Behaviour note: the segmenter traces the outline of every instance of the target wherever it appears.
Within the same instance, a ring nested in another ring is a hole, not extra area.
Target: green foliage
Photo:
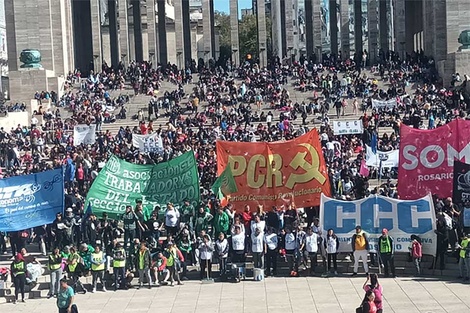
[[[248,54],[251,54],[254,59],[258,59],[258,41],[257,20],[256,15],[245,15],[242,20],[239,21],[239,29],[240,59],[244,60]],[[223,12],[216,11],[214,15],[215,21],[215,25],[219,27],[220,57],[224,60],[230,59],[231,55],[231,35],[230,16]],[[267,39],[268,57],[271,55],[272,48],[271,31],[271,18],[266,18]]]

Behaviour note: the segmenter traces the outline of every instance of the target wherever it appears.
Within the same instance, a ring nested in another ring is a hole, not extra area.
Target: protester
[[[422,249],[422,245],[419,237],[415,235],[411,235],[411,240],[410,247],[409,247],[411,259],[415,267],[417,277],[421,275],[421,267]]]
[[[328,229],[326,237],[324,242],[327,255],[328,269],[332,272],[333,270],[335,275],[338,275],[337,268],[337,257],[339,249],[339,245],[340,245],[338,237],[334,233],[333,229]],[[331,266],[331,261],[333,264],[333,269]]]
[[[150,252],[145,243],[141,243],[140,248],[136,257],[137,271],[138,269],[139,277],[139,282],[138,289],[142,288],[144,283],[145,279],[148,285],[148,289],[150,289],[152,285],[152,280],[150,274],[151,259]]]
[[[367,276],[369,271],[367,260],[368,256],[369,244],[368,238],[366,234],[359,225],[356,228],[356,233],[352,237],[351,244],[354,257],[354,269],[353,276],[356,276],[358,272],[359,262],[362,259],[363,267]]]
[[[96,292],[97,284],[98,279],[99,279],[102,286],[102,291],[105,292],[107,291],[106,286],[106,282],[104,279],[105,266],[106,260],[106,256],[99,246],[97,245],[93,253],[91,253],[91,265],[92,279],[92,293]]]
[[[48,256],[48,265],[50,273],[50,288],[49,292],[47,296],[49,298],[58,296],[60,285],[60,281],[63,277],[62,266],[62,257],[58,248],[57,248]]]
[[[464,117],[468,101],[459,90],[442,88],[437,84],[435,63],[420,52],[408,55],[402,60],[398,57],[380,57],[381,64],[371,68],[372,75],[353,69],[364,64],[361,53],[357,60],[343,60],[326,56],[321,64],[311,60],[288,64],[273,63],[265,70],[248,63],[232,69],[201,66],[198,70],[199,79],[189,95],[183,86],[192,81],[192,73],[172,66],[154,68],[147,62],[132,62],[126,68],[122,63],[116,70],[105,65],[100,72],[84,77],[78,72],[67,77],[67,87],[75,80],[80,81],[81,89],[78,93],[68,88],[60,99],[52,92],[38,92],[34,97],[40,102],[50,98],[57,108],[42,112],[44,123],[38,121],[0,132],[0,164],[6,167],[3,178],[64,167],[66,175],[65,215],[58,214],[55,221],[41,235],[48,249],[85,244],[77,258],[75,249],[64,253],[70,277],[78,284],[81,267],[94,269],[89,245],[101,240],[103,253],[112,256],[115,289],[127,287],[126,278],[131,277],[138,251],[132,243],[147,239],[153,255],[167,245],[158,242],[164,226],[169,235],[167,241],[177,244],[184,256],[184,263],[201,261],[200,266],[209,267],[210,242],[223,232],[230,246],[229,257],[232,262],[244,262],[246,252],[255,253],[257,265],[261,265],[265,254],[266,274],[276,275],[278,251],[286,251],[292,276],[297,276],[305,248],[310,255],[314,249],[299,228],[302,219],[295,206],[277,207],[266,213],[258,206],[256,216],[247,204],[240,215],[235,212],[238,208],[224,208],[214,197],[211,187],[217,175],[215,140],[243,142],[260,141],[272,142],[297,138],[314,125],[319,131],[330,178],[332,197],[347,200],[361,199],[372,193],[398,198],[395,186],[388,180],[396,177],[397,169],[372,169],[369,177],[359,175],[360,162],[365,158],[366,144],[370,146],[375,140],[378,150],[387,151],[399,148],[399,123],[425,128],[422,119],[433,119],[428,128],[439,127],[460,116]],[[84,213],[84,198],[103,165],[111,155],[135,164],[156,164],[171,160],[189,150],[193,151],[197,162],[201,189],[201,203],[169,203],[166,210],[155,209],[149,220],[138,201],[135,210],[129,205],[122,217],[123,225],[104,216],[102,220]],[[111,91],[123,89],[127,81],[136,93],[149,95],[148,112],[141,111],[136,114],[136,127],[121,127],[116,134],[102,130],[103,125],[126,117],[127,95],[111,96]],[[444,200],[441,210],[449,214],[454,223],[452,231],[446,229],[444,221],[438,223],[438,253],[442,266],[449,242],[454,243],[461,234],[460,207]],[[334,136],[328,111],[334,107],[338,116],[356,114],[360,102],[363,114],[359,117],[364,126],[364,134]],[[164,150],[160,153],[144,153],[132,145],[132,134],[152,134],[156,132],[161,136]],[[319,238],[317,253],[328,254],[328,268],[332,259],[335,272],[338,241],[334,234],[323,237],[317,219],[312,230]],[[368,238],[360,229],[351,245],[355,255],[354,274],[357,274],[359,260],[363,259],[364,269],[368,272],[367,262]],[[96,143],[74,145],[72,131],[77,124],[96,124]],[[22,248],[29,235],[28,231],[8,233],[13,255]],[[170,274],[167,257],[158,257],[161,266],[157,270],[165,283]],[[290,83],[314,97],[300,100],[291,96],[288,87]],[[261,253],[251,240],[259,227],[266,246]],[[373,100],[397,100],[393,108],[371,108]],[[374,189],[369,187],[368,178],[388,179],[387,183]],[[176,89],[155,94],[164,79],[174,85]],[[393,131],[378,138],[378,127],[390,127]],[[412,252],[414,260],[422,259],[415,243]],[[379,86],[375,73],[388,85],[384,87]],[[309,211],[311,222],[319,209],[315,208]],[[414,82],[417,88],[412,91],[405,87]],[[11,109],[20,110],[24,105],[12,104]],[[124,246],[115,242],[124,234]],[[65,110],[72,112],[66,119]],[[281,236],[283,227],[287,233]]]
[[[200,244],[198,248],[200,252],[200,259],[199,261],[201,269],[200,274],[200,279],[209,279],[213,276],[211,276],[212,271],[211,266],[212,268],[212,256],[214,249],[209,235],[205,235],[202,240],[203,240],[201,244]]]
[[[60,289],[57,298],[57,306],[59,310],[59,313],[78,313],[77,307],[74,303],[74,295],[75,295],[74,291],[72,287],[68,286],[67,281],[66,279],[61,279],[60,282]]]
[[[460,257],[459,262],[459,266],[460,274],[459,278],[468,281],[470,276],[470,248],[469,244],[470,240],[468,237],[468,235],[464,235],[462,239],[462,240],[458,246],[460,249],[459,255]]]
[[[382,313],[383,309],[382,299],[383,297],[383,289],[381,285],[379,284],[377,274],[373,273],[375,274],[367,275],[367,278],[365,284],[364,282],[363,288],[366,293],[366,299],[370,299],[367,295],[368,291],[372,291],[374,295],[373,300],[374,303],[377,311],[375,312],[380,313]],[[369,284],[367,283],[370,282]]]
[[[379,237],[378,242],[379,251],[378,251],[382,264],[384,265],[385,277],[389,277],[389,273],[391,272],[392,277],[396,277],[395,272],[394,260],[394,256],[395,250],[394,241],[392,237],[388,235],[388,231],[385,227],[382,231],[382,236]]]
[[[18,296],[21,292],[21,301],[25,303],[25,295],[26,273],[26,264],[22,254],[18,252],[14,260],[11,264],[11,268],[10,270],[15,288],[15,295],[14,304],[18,300]]]

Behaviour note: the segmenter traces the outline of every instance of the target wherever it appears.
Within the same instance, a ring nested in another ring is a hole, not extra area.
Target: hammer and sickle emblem
[[[322,184],[325,184],[326,178],[319,172],[320,160],[318,153],[309,143],[304,143],[299,145],[306,148],[311,157],[311,165],[305,158],[308,152],[298,152],[289,164],[295,171],[300,167],[306,172],[302,174],[291,174],[285,186],[290,189],[293,189],[294,185],[298,183],[305,183],[310,181],[314,178]]]

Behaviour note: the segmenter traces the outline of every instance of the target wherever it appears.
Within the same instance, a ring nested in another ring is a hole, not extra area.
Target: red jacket
[[[422,245],[417,241],[415,239],[412,243],[411,252],[412,257],[415,258],[421,258],[422,256]]]

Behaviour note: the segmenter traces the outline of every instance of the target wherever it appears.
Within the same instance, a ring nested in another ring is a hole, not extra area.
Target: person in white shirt
[[[322,228],[319,224],[319,219],[315,217],[312,227],[313,232],[317,234],[318,238],[318,252],[322,257],[322,264],[325,269],[326,266],[326,250],[324,246],[324,240],[322,234]]]
[[[258,268],[259,269],[263,268],[264,242],[264,237],[263,233],[260,228],[256,228],[254,232],[251,235],[251,247],[253,256],[254,268]]]
[[[254,214],[254,218],[251,222],[250,224],[251,233],[254,233],[258,227],[263,235],[266,225],[266,224],[264,220],[261,220],[260,215],[256,214]]]
[[[205,234],[198,248],[199,252],[200,270],[200,279],[209,278],[211,277],[212,257],[214,249],[209,235]],[[206,272],[206,268],[207,270],[207,275]]]
[[[169,203],[168,202],[167,207],[165,214],[165,229],[166,227],[168,233],[172,235],[176,235],[177,230],[178,222],[180,215],[179,211],[174,208],[173,204]]]
[[[219,235],[218,239],[215,243],[215,253],[218,259],[219,263],[219,268],[220,276],[224,278],[227,270],[226,267],[228,255],[229,248],[229,244],[227,240],[225,237],[224,233],[220,232]]]
[[[266,121],[269,128],[271,127],[272,121],[272,117],[273,117],[271,113],[270,115],[270,111],[266,117]]]
[[[334,270],[334,274],[337,275],[337,256],[339,248],[339,240],[332,229],[328,229],[325,241],[325,246],[328,258],[328,270],[329,268],[331,273]],[[331,260],[333,260],[333,270],[331,268]]]
[[[265,235],[264,236],[264,240],[265,246],[264,250],[265,254],[265,264],[266,268],[265,273],[266,276],[277,275],[277,265],[278,245],[279,239],[278,241],[278,236],[274,231],[273,227],[268,227]],[[272,268],[272,273],[271,271]]]
[[[319,238],[317,234],[313,232],[313,228],[309,228],[307,231],[307,236],[306,234],[305,240],[306,254],[307,254],[310,261],[310,274],[312,277],[315,273],[315,271],[317,264],[317,257]]]
[[[244,263],[245,261],[245,234],[241,232],[241,228],[239,226],[235,226],[235,233],[232,235],[231,240],[231,251],[230,256],[232,263]]]
[[[290,272],[290,276],[293,277],[297,276],[298,266],[298,258],[296,258],[296,255],[299,249],[296,234],[292,232],[291,228],[286,228],[285,231],[285,235],[284,240],[286,255]]]

